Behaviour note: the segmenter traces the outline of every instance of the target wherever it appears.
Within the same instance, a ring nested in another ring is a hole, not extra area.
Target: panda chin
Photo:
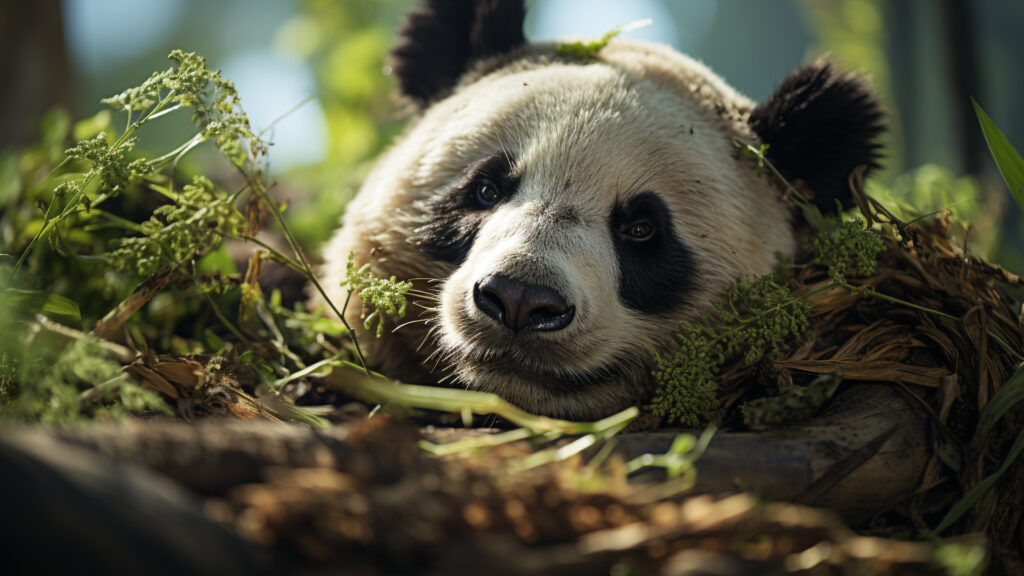
[[[548,366],[539,366],[534,362],[525,362],[510,353],[503,354],[492,352],[460,358],[455,365],[454,374],[457,381],[468,389],[494,393],[515,405],[532,413],[553,417],[576,419],[598,419],[612,414],[636,403],[648,395],[650,379],[644,367],[619,359],[613,359],[600,368],[587,370],[567,368],[565,364],[552,363]]]

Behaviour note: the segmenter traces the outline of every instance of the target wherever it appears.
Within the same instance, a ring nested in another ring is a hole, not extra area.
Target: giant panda
[[[798,252],[797,217],[778,184],[735,151],[736,140],[767,147],[767,156],[784,177],[814,194],[814,203],[825,212],[851,204],[847,178],[857,166],[875,167],[884,119],[880,104],[864,81],[821,60],[799,68],[761,105],[748,100],[700,63],[665,46],[615,37],[588,62],[559,56],[555,44],[527,44],[523,38],[523,0],[428,0],[421,10],[409,14],[393,53],[392,69],[402,93],[419,111],[397,143],[381,158],[346,211],[341,228],[324,249],[323,284],[336,302],[345,301],[344,277],[349,254],[380,276],[410,279],[431,296],[419,302],[423,312],[379,339],[361,328],[362,305],[354,297],[345,313],[378,370],[393,378],[412,383],[437,383],[493,392],[528,411],[564,418],[594,419],[645,401],[652,394],[652,354],[671,349],[677,325],[707,311],[712,300],[736,280],[771,272],[779,254],[791,258]]]

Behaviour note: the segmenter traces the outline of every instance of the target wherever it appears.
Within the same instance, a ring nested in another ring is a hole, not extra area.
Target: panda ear
[[[855,74],[838,74],[830,62],[819,60],[799,69],[790,75],[767,101],[756,108],[751,115],[750,124],[763,142],[769,145],[766,156],[788,181],[802,180],[815,195],[814,202],[823,213],[835,212],[837,199],[845,209],[853,204],[847,180],[854,169],[863,165],[870,169],[877,168],[881,147],[875,140],[885,130],[882,106],[864,78]]]
[[[474,60],[507,52],[524,44],[523,24],[525,13],[524,0],[427,0],[422,10],[410,13],[399,35],[399,43],[392,49],[393,67],[401,92],[422,106],[453,87]]]

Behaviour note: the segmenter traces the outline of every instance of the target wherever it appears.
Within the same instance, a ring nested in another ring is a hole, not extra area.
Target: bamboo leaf
[[[990,151],[1005,182],[1020,208],[1024,211],[1024,160],[1001,131],[996,126],[976,101],[972,98],[973,105]]]
[[[7,289],[2,295],[3,306],[26,316],[32,316],[40,313],[49,317],[56,317],[78,321],[82,319],[77,303],[63,296],[36,290]]]

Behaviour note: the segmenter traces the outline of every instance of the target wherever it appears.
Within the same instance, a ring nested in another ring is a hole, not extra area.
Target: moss
[[[835,220],[811,239],[811,250],[816,254],[815,262],[826,267],[834,278],[843,277],[868,277],[873,275],[877,268],[879,254],[885,250],[885,244],[879,235],[865,226],[865,222],[860,217],[843,221]]]
[[[810,331],[811,304],[792,296],[787,288],[777,283],[772,275],[765,275],[750,283],[736,282],[715,305],[717,314],[706,316],[695,323],[682,325],[677,335],[681,347],[671,356],[657,356],[653,374],[657,387],[650,410],[665,421],[692,427],[701,426],[710,421],[717,406],[717,376],[726,362],[739,358],[748,366],[766,359],[773,359],[788,349],[792,343],[805,341]]]
[[[109,357],[99,340],[91,336],[83,336],[64,348],[54,358],[34,349],[25,351],[24,359],[18,363],[20,383],[32,383],[16,387],[0,407],[0,416],[17,420],[50,424],[61,424],[96,416],[120,417],[129,412],[152,411],[170,414],[168,406],[156,392],[142,387],[132,381],[122,372],[121,365]],[[90,388],[98,388],[102,393],[91,406],[84,403],[82,393]]]
[[[791,386],[777,396],[753,400],[742,406],[744,423],[751,429],[762,430],[801,422],[813,416],[834,394],[842,380],[839,374],[821,375],[805,386]]]

